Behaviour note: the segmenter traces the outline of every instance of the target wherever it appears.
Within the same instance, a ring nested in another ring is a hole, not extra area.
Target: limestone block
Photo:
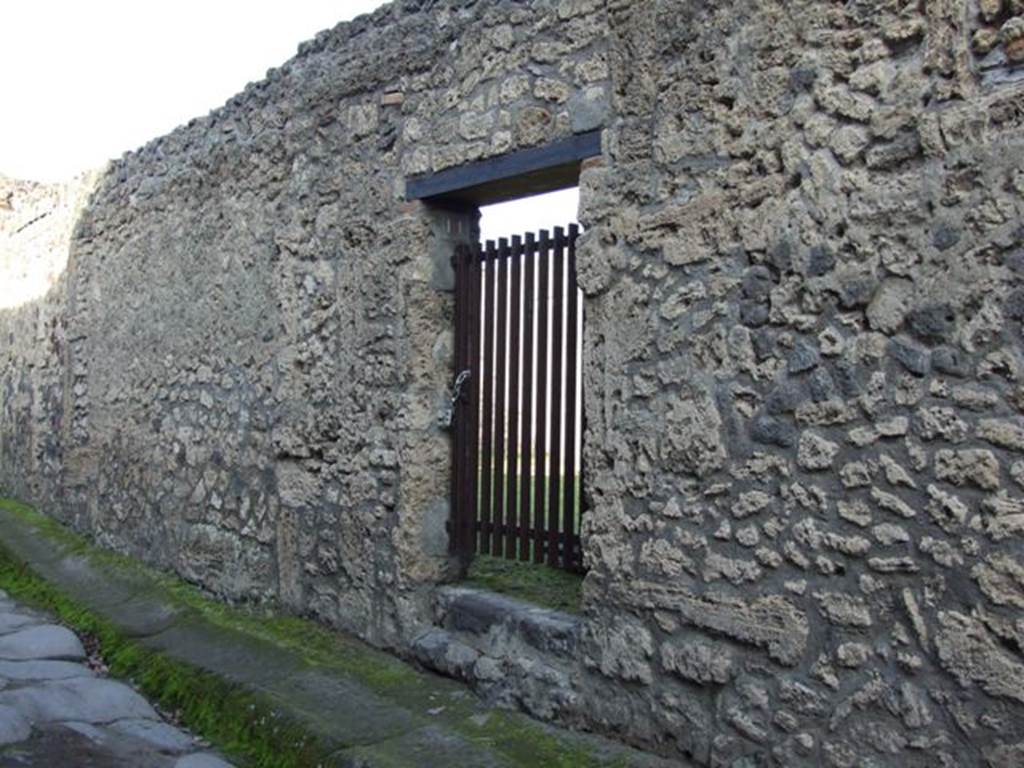
[[[432,668],[464,680],[472,679],[471,675],[481,655],[478,651],[460,642],[449,633],[439,630],[433,630],[422,635],[413,642],[412,651],[418,659]]]
[[[1006,54],[1007,59],[1014,64],[1024,63],[1024,17],[1015,17],[1006,21],[1000,29],[1000,35]]]
[[[1024,704],[1024,665],[1005,651],[1000,643],[986,628],[980,620],[954,611],[941,611],[938,616],[939,626],[935,641],[941,664],[965,686],[975,683],[992,696],[1010,699]]]
[[[902,279],[891,279],[883,282],[866,310],[867,317],[870,327],[875,330],[887,333],[893,333],[900,328],[909,309],[913,298],[914,286],[913,281]]]
[[[946,407],[926,407],[918,409],[915,415],[915,431],[925,442],[939,439],[953,443],[960,442],[967,436],[968,427],[965,421],[959,417],[954,409]]]
[[[881,490],[876,487],[871,489],[871,497],[878,507],[906,519],[912,518],[916,516],[916,511],[901,498],[899,496]]]
[[[744,492],[740,494],[736,503],[732,506],[731,511],[735,517],[742,519],[764,511],[772,504],[772,496],[762,491],[754,490]]]
[[[811,432],[805,432],[800,439],[798,453],[798,462],[801,467],[810,471],[821,471],[831,468],[839,449],[837,444]]]
[[[594,628],[590,630],[589,637],[591,650],[587,658],[587,663],[598,668],[604,676],[631,681],[636,681],[649,685],[654,681],[654,674],[649,661],[654,651],[653,639],[651,633],[641,625],[619,618],[605,628]]]
[[[857,627],[870,627],[873,623],[871,613],[863,599],[854,596],[841,593],[835,593],[819,592],[814,595],[818,601],[822,611],[826,618],[833,623],[840,626]]]
[[[977,434],[979,438],[994,445],[1018,452],[1024,452],[1024,427],[1017,420],[995,419],[982,419],[977,425]]]
[[[975,565],[971,572],[972,577],[977,581],[980,588],[987,598],[997,605],[1024,608],[1024,564],[1006,554],[994,554],[987,557],[986,562]]]
[[[722,646],[698,641],[667,641],[661,645],[660,659],[664,668],[688,680],[703,684],[713,683],[724,684],[730,681],[735,673],[735,662],[732,653]]]
[[[786,666],[795,666],[805,650],[809,632],[807,616],[789,600],[781,596],[771,595],[747,601],[714,592],[697,596],[685,589],[642,582],[633,582],[630,586],[637,597],[651,604],[676,613],[685,624],[721,633],[735,640],[765,648],[770,656]]]
[[[1001,743],[985,749],[985,758],[988,762],[991,768],[1015,768],[1020,765],[1024,764],[1024,742],[1019,742],[1014,744],[1008,743]]]
[[[662,458],[676,466],[677,470],[703,477],[720,468],[725,462],[727,455],[721,436],[722,421],[716,405],[707,392],[699,391],[690,396],[673,399],[665,418],[662,442]]]
[[[966,450],[940,450],[935,453],[935,472],[937,478],[958,486],[971,485],[987,490],[996,490],[1000,485],[1000,465],[994,454],[990,450],[978,449]]]

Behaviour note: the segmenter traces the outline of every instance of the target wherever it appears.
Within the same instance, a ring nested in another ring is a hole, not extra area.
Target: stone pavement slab
[[[0,768],[174,768],[177,757],[160,753],[128,741],[117,741],[106,738],[102,731],[84,733],[79,730],[60,723],[35,728],[30,739],[0,750]]]
[[[82,664],[64,661],[36,660],[28,661],[0,661],[0,679],[6,679],[10,681],[36,681],[59,680],[77,677],[91,677],[95,674],[87,667]]]
[[[33,616],[9,612],[0,613],[0,635],[4,635],[24,627],[41,623],[41,620]]]
[[[0,746],[21,741],[28,738],[31,732],[31,725],[28,719],[15,708],[10,706],[0,705]]]
[[[93,678],[74,678],[67,680],[46,682],[16,690],[0,692],[0,705],[10,706],[22,713],[33,722],[76,721],[87,723],[108,723],[123,719],[157,719],[157,713],[146,700],[126,685],[115,681]]]
[[[17,661],[46,659],[55,660],[81,660],[85,658],[85,651],[77,636],[65,627],[53,625],[39,625],[13,632],[0,638],[0,659]]]

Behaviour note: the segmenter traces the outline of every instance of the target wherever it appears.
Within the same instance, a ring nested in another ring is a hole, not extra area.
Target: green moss
[[[251,693],[220,678],[145,648],[127,638],[108,621],[75,603],[60,591],[39,577],[5,547],[0,544],[0,588],[24,604],[48,611],[78,632],[95,638],[113,676],[132,680],[144,694],[161,705],[165,711],[174,712],[185,726],[200,734],[241,764],[258,768],[299,768],[326,765],[328,750],[300,727],[283,719],[269,698]],[[4,508],[20,514],[36,515],[26,508],[12,510],[12,502],[2,501]]]
[[[282,615],[271,606],[230,606],[210,600],[194,587],[172,577],[161,577],[162,587],[180,603],[195,611],[205,620],[216,626],[258,639],[299,656],[310,666],[338,673],[396,701],[407,707],[426,709],[437,706],[436,698],[439,693],[457,694],[463,687],[453,681],[421,673],[400,659],[372,647],[356,638],[339,633],[308,619]],[[444,716],[438,719],[447,722],[472,714],[475,710],[473,701],[456,695],[447,697]]]
[[[581,742],[573,743],[561,734],[556,735],[523,715],[512,712],[495,710],[484,719],[468,721],[462,732],[474,742],[486,745],[503,753],[519,765],[541,765],[547,768],[580,768],[584,766],[601,766],[605,768],[623,768],[628,765],[626,758],[600,759],[595,756],[591,746]]]
[[[96,549],[87,539],[56,520],[40,513],[28,505],[12,499],[0,497],[0,509],[9,512],[34,527],[42,536],[59,545],[64,554],[86,555],[92,562],[114,567],[124,572],[130,572],[142,576],[149,576],[145,567],[129,557],[105,550]]]
[[[143,647],[129,640],[107,621],[74,603],[53,587],[38,577],[4,548],[0,546],[0,587],[23,603],[49,611],[78,632],[93,636],[98,641],[100,652],[115,677],[131,679],[147,696],[161,705],[165,711],[174,712],[185,726],[202,735],[235,760],[255,768],[301,768],[324,765],[329,751],[300,727],[281,718],[268,698],[250,693],[217,677]]]
[[[295,653],[311,665],[339,672],[408,705],[418,703],[434,706],[437,692],[457,691],[461,687],[452,681],[421,674],[405,663],[354,638],[331,630],[311,620],[283,615],[272,606],[233,606],[210,598],[199,589],[177,577],[159,573],[128,557],[95,548],[83,537],[18,501],[0,498],[0,508],[12,513],[31,525],[40,535],[55,542],[66,553],[85,557],[95,565],[152,585],[162,598],[194,612],[212,625],[259,639]],[[456,700],[448,703],[443,720],[448,721],[471,714],[473,704]]]
[[[81,545],[85,541],[56,521],[37,512],[31,507],[26,504],[12,499],[0,498],[0,508],[13,514],[37,527],[51,539],[67,546]]]
[[[581,611],[582,576],[543,565],[477,555],[474,559],[467,576],[466,583],[524,600],[541,606],[574,613]]]

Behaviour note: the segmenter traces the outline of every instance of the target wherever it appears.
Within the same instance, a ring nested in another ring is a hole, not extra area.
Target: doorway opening
[[[578,236],[579,179],[582,160],[601,154],[600,131],[408,180],[406,196],[431,203],[433,209],[477,223],[472,235],[452,243],[455,303],[455,347],[450,419],[453,449],[449,543],[464,575],[475,559],[519,564],[545,564],[576,575],[584,569],[579,525],[585,512],[582,493],[583,378],[582,374],[583,302],[576,280],[576,244]]]
[[[455,503],[453,546],[465,559],[477,554],[548,565],[579,573],[583,568],[579,534],[582,511],[582,296],[576,284],[576,241],[579,234],[573,203],[578,203],[578,191],[573,189],[482,209],[481,231],[491,234],[562,216],[567,223],[483,241],[474,247],[463,248],[456,258],[456,370],[469,390],[455,437]]]

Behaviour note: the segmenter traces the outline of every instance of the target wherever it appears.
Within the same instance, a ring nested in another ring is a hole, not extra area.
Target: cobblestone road
[[[75,634],[43,615],[20,606],[0,590],[0,768],[32,766],[56,768],[230,768],[229,764],[200,746],[192,736],[168,723],[147,701],[128,685],[101,676],[89,667],[84,646]]]

